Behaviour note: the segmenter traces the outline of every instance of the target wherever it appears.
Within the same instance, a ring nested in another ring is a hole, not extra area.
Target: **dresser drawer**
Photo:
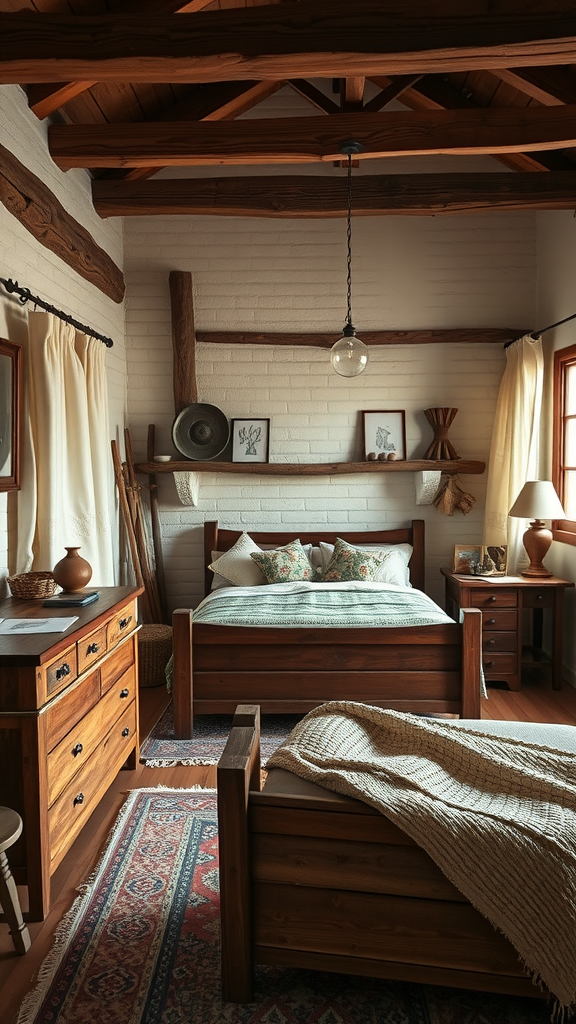
[[[111,619],[108,625],[108,649],[110,650],[115,646],[126,636],[136,628],[137,624],[137,618],[136,601],[132,601]]]
[[[488,654],[491,652],[508,652],[515,653],[517,645],[517,633],[504,631],[500,632],[493,632],[489,631],[482,634],[482,651]]]
[[[104,663],[101,667],[101,685],[102,693],[106,692],[135,662],[135,638],[133,637],[121,645],[109,655]]]
[[[136,726],[136,705],[134,701],[113,726],[91,756],[74,776],[48,812],[48,824],[51,872],[60,862],[132,750]]]
[[[474,589],[470,594],[470,605],[481,609],[496,608],[517,607],[518,602],[516,590],[507,588],[501,590],[495,585],[491,588]]]
[[[54,695],[67,686],[78,676],[76,644],[73,644],[53,661],[45,667],[46,691],[47,696]]]
[[[482,612],[482,625],[483,631],[493,632],[496,631],[516,631],[517,627],[517,617],[518,613],[515,609],[505,610],[492,610]]]
[[[107,627],[105,623],[102,627],[85,637],[77,643],[78,674],[80,674],[85,671],[93,664],[105,655],[107,648]]]
[[[546,588],[536,589],[528,589],[523,592],[523,603],[524,607],[533,608],[545,607],[550,608],[554,606],[555,596],[554,590]]]
[[[86,714],[93,707],[97,704],[100,696],[100,680],[99,671],[95,670],[59,698],[53,701],[46,711],[46,736],[47,750],[51,751],[60,741]]]
[[[77,721],[73,727],[48,756],[48,805],[51,806],[73,777],[91,756],[110,728],[115,719],[121,716],[134,699],[135,690],[133,682],[133,673],[126,672],[126,678],[115,688],[111,688],[105,695],[82,719]],[[123,698],[119,695],[127,689],[128,695]]]
[[[482,660],[483,668],[486,679],[492,679],[497,680],[502,679],[506,680],[508,676],[516,676],[516,653],[499,653],[497,652],[493,654],[484,652]]]

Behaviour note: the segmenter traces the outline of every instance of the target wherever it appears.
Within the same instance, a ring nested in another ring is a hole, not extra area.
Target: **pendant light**
[[[351,300],[351,210],[352,155],[359,153],[362,149],[361,144],[353,140],[348,140],[341,145],[340,152],[348,157],[347,184],[347,316],[345,325],[341,336],[332,347],[330,355],[332,367],[340,375],[346,377],[354,377],[363,372],[368,362],[368,348],[356,335],[355,328],[352,323]]]

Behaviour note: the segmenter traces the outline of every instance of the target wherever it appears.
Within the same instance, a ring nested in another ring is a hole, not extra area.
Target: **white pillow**
[[[373,578],[375,582],[382,582],[404,586],[411,586],[408,565],[413,549],[411,545],[407,543],[399,544],[375,544],[355,545],[359,550],[386,556],[383,563],[376,572]],[[321,541],[320,546],[322,557],[322,571],[325,571],[334,551],[334,545]]]
[[[260,548],[245,531],[230,549],[210,564],[209,568],[229,582],[237,586],[258,586],[265,583],[265,578],[259,567],[250,557],[251,551],[260,552]]]
[[[228,580],[217,572],[213,572],[213,576],[210,589],[211,592],[222,588],[223,587],[229,587],[233,585]],[[226,553],[222,551],[211,551],[212,562],[214,562]]]
[[[259,585],[266,582],[264,574],[260,573],[262,578],[258,580],[257,584],[245,583],[236,583],[215,569],[217,560],[233,551],[236,545],[227,552],[215,551],[211,551],[212,562],[209,566],[214,574],[210,590],[212,592],[221,588],[233,585],[247,586],[254,585]],[[302,545],[306,555],[314,568],[321,568],[321,555],[320,548],[313,548],[312,543]],[[252,550],[259,551],[280,550],[270,545],[264,545],[262,549],[256,546]],[[242,535],[248,537],[248,533]]]

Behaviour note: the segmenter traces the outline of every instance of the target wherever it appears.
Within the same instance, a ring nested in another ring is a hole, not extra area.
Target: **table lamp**
[[[533,520],[523,537],[523,543],[530,560],[529,567],[520,574],[532,578],[548,578],[554,575],[543,566],[543,559],[547,553],[552,541],[552,534],[542,520],[554,520],[566,518],[564,510],[551,481],[526,481],[508,514],[513,517]]]

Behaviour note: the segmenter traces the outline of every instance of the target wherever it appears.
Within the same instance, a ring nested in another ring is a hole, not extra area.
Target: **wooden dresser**
[[[0,604],[0,618],[37,618],[77,616],[76,621],[64,632],[0,636],[0,803],[20,812],[24,822],[23,835],[11,852],[11,866],[17,882],[29,885],[29,920],[42,920],[50,906],[50,878],[121,767],[136,767],[138,752],[137,599],[140,587],[99,588],[99,600],[83,608],[44,608],[40,601],[25,601],[9,598]]]

